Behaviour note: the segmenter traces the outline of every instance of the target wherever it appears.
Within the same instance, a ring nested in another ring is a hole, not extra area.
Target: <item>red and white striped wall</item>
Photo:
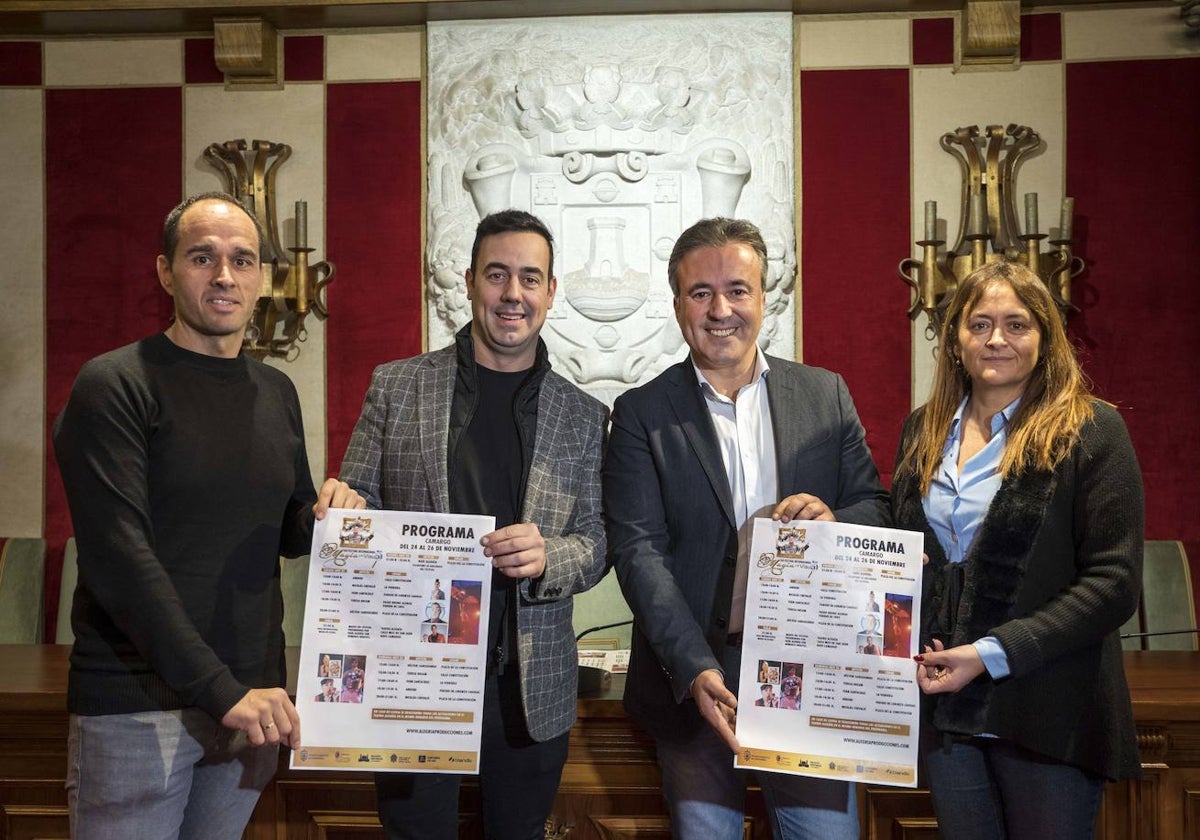
[[[1022,167],[1017,189],[1039,192],[1043,226],[1055,225],[1060,198],[1075,196],[1077,250],[1088,264],[1073,296],[1082,309],[1068,323],[1098,394],[1120,406],[1134,438],[1147,485],[1147,537],[1184,539],[1200,572],[1200,236],[1200,39],[1187,37],[1173,6],[1081,9],[1024,16],[1021,60],[1015,69],[955,72],[952,17],[800,17],[796,19],[797,198],[799,209],[798,356],[846,375],[882,473],[890,475],[900,423],[929,387],[932,345],[905,316],[910,296],[895,271],[921,234],[923,201],[934,198],[948,229],[957,230],[958,166],[938,145],[939,135],[963,125],[1022,122],[1039,130],[1047,149]],[[82,361],[164,327],[170,307],[153,274],[163,215],[182,195],[221,186],[201,156],[206,145],[235,138],[281,140],[294,148],[275,181],[280,208],[307,199],[312,257],[336,263],[328,323],[315,322],[297,360],[281,364],[300,388],[314,477],[336,472],[374,365],[422,350],[422,32],[310,32],[284,37],[286,84],[281,91],[227,92],[212,60],[212,39],[159,37],[0,42],[0,291],[0,473],[8,487],[0,501],[0,536],[45,536],[51,546],[47,591],[57,591],[57,555],[71,528],[47,436]]]

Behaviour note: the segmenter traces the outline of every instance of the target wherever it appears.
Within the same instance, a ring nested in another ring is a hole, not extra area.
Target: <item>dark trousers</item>
[[[479,777],[485,836],[490,840],[544,840],[544,824],[551,811],[567,755],[569,732],[545,742],[534,742],[525,726],[517,668],[509,667],[501,677],[491,673],[486,677]],[[379,773],[375,775],[379,818],[390,840],[455,840],[458,836],[459,791],[461,776],[447,774]]]

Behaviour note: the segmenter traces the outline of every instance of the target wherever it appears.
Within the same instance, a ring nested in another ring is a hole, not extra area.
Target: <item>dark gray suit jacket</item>
[[[539,389],[534,449],[519,520],[536,523],[544,538],[547,561],[544,576],[520,581],[517,616],[522,697],[529,733],[541,742],[567,731],[576,719],[577,659],[572,623],[572,596],[595,585],[605,575],[605,542],[600,503],[600,473],[606,410],[602,404],[550,370]],[[377,367],[342,465],[340,476],[366,498],[368,508],[437,512],[449,512],[448,433],[457,369],[457,348],[453,345],[444,349]]]
[[[604,495],[610,557],[635,618],[635,633],[624,702],[629,713],[656,737],[678,740],[691,736],[703,722],[690,698],[690,684],[703,669],[719,668],[726,640],[737,551],[737,531],[731,495],[714,428],[690,358],[616,400],[604,469]],[[767,388],[775,438],[780,498],[804,491],[822,498],[839,520],[865,524],[887,523],[887,499],[865,441],[864,432],[842,377],[828,371],[769,357]]]

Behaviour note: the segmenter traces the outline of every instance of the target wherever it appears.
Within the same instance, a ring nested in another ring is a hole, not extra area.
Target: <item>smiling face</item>
[[[972,394],[1005,404],[1022,395],[1039,360],[1042,332],[1036,319],[1007,282],[997,281],[988,285],[974,305],[964,312],[958,326],[957,343],[963,368],[972,381]]]
[[[556,290],[556,279],[551,275],[550,250],[546,239],[537,233],[525,231],[512,231],[487,236],[481,241],[474,266],[465,273],[467,294],[472,303],[474,352],[477,363],[492,370],[511,372],[531,368],[535,361],[538,336],[553,301]]]
[[[765,313],[765,297],[761,282],[762,269],[758,255],[749,244],[730,242],[719,247],[707,246],[690,251],[680,259],[677,269],[678,291],[674,299],[675,314],[683,336],[691,351],[692,361],[718,390],[728,395],[749,382],[756,361],[756,343]]]
[[[261,281],[258,234],[253,222],[241,207],[219,200],[203,200],[188,208],[179,220],[178,243],[172,258],[158,256],[157,269],[160,284],[174,299],[175,320],[166,331],[169,338],[180,347],[202,354],[232,358],[240,351],[244,331],[253,313]]]

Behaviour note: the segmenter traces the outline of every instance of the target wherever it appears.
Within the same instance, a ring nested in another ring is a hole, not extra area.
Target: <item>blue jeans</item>
[[[952,741],[948,750],[943,746],[926,751],[924,759],[941,838],[948,840],[1091,840],[1105,782],[1076,767],[1036,756],[1002,739],[975,738]]]
[[[73,840],[159,840],[239,840],[261,793],[274,774],[278,761],[278,746],[251,747],[243,732],[226,729],[205,712],[193,709],[98,716],[70,715],[68,740],[67,794]]]
[[[745,791],[751,772],[762,789],[776,840],[856,840],[859,836],[858,810],[854,784],[769,772],[746,771],[733,767],[733,753],[710,726],[706,726],[686,743],[657,742],[658,762],[663,776],[663,794],[671,816],[672,836],[681,840],[739,840],[743,837]],[[726,685],[736,694],[741,657],[740,649],[727,649],[724,664]]]

